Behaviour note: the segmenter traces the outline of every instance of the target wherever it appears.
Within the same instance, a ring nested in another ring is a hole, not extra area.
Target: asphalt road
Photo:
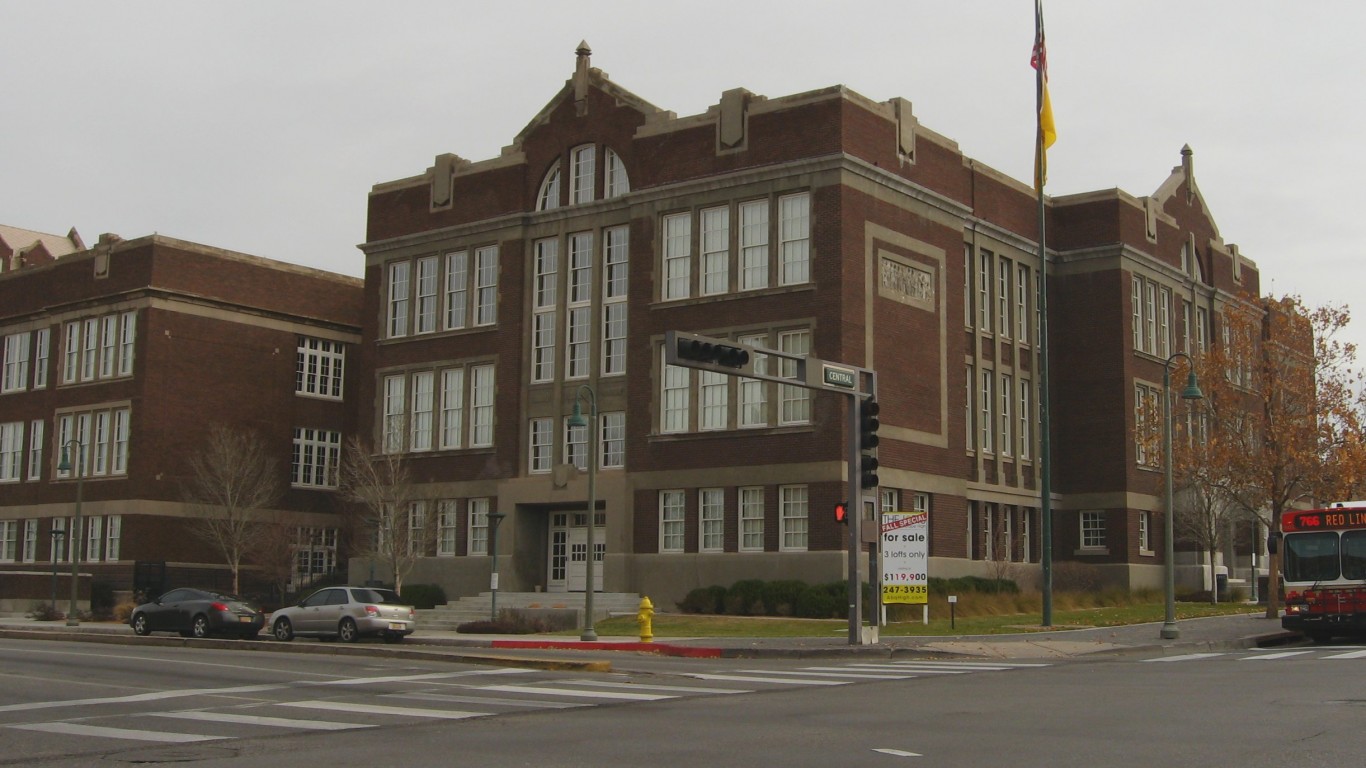
[[[427,660],[278,654],[225,649],[111,646],[53,641],[0,640],[0,765],[91,766],[168,763],[203,766],[245,766],[266,762],[294,766],[764,766],[1188,766],[1358,766],[1366,749],[1360,681],[1366,666],[1366,646],[1309,646],[1096,656],[1038,661],[882,659],[679,659],[612,672],[556,671]]]

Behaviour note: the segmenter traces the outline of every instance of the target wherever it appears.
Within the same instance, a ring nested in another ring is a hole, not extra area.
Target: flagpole
[[[1041,436],[1040,447],[1040,488],[1042,595],[1042,626],[1049,627],[1053,624],[1052,546],[1053,542],[1051,490],[1051,411],[1049,377],[1048,270],[1047,266],[1044,191],[1046,176],[1045,138],[1043,121],[1045,93],[1046,59],[1041,0],[1036,0],[1035,7],[1036,40],[1035,44],[1036,68],[1036,142],[1035,183],[1037,202],[1038,251],[1040,278],[1040,394],[1039,398]]]

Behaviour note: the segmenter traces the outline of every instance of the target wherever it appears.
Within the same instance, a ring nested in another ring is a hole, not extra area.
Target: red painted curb
[[[690,658],[721,658],[721,648],[692,647],[657,643],[631,642],[608,642],[536,640],[495,640],[491,644],[492,648],[515,649],[599,650],[606,651],[631,651]]]

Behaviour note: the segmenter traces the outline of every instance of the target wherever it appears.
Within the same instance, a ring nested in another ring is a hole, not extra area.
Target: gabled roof
[[[631,107],[645,115],[671,114],[612,82],[606,72],[590,66],[591,49],[584,40],[576,49],[576,66],[574,75],[564,86],[518,134],[514,140],[513,147],[520,147],[527,136],[537,128],[547,123],[554,112],[566,101],[581,103],[586,99],[588,87],[592,86],[614,98],[617,102]]]
[[[1193,165],[1193,151],[1188,144],[1181,149],[1182,163],[1174,168],[1169,176],[1150,197],[1154,200],[1159,210],[1163,210],[1170,199],[1178,193],[1184,186],[1187,197],[1186,204],[1199,200],[1201,210],[1205,211],[1216,240],[1223,241],[1216,222],[1196,183]]]
[[[66,236],[53,235],[0,224],[0,240],[16,253],[22,253],[41,243],[53,258],[57,258],[86,249],[74,227]]]

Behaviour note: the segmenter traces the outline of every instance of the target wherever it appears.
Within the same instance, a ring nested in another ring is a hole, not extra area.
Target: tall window
[[[58,450],[62,450],[74,439],[80,442],[80,447],[72,446],[78,455],[69,455],[69,461],[73,469],[79,469],[81,476],[89,477],[97,474],[124,475],[127,470],[130,409],[126,407],[114,407],[75,413],[62,413],[57,416],[55,425]],[[58,471],[57,477],[63,479],[74,477],[72,470]]]
[[[625,373],[627,326],[628,259],[629,251],[629,231],[627,227],[617,227],[604,230],[604,258],[602,324],[602,375],[616,375]]]
[[[406,336],[408,329],[409,297],[409,278],[411,267],[409,262],[404,261],[389,264],[388,317],[388,337],[393,338]]]
[[[691,216],[687,214],[675,214],[664,217],[663,236],[664,285],[662,298],[666,300],[686,298],[690,295],[691,271]]]
[[[993,426],[994,422],[992,416],[993,394],[993,372],[989,370],[983,370],[981,378],[980,405],[981,414],[978,422],[981,427],[980,446],[981,450],[987,453],[993,453]]]
[[[609,199],[626,194],[630,192],[630,184],[625,166],[616,152],[609,148],[605,152],[605,165],[604,180],[605,188],[604,197]]]
[[[571,156],[571,171],[570,200],[571,204],[591,202],[594,198],[595,148],[593,144],[573,149]]]
[[[810,282],[810,194],[803,193],[779,198],[779,231],[780,285],[791,285]]]
[[[967,364],[965,379],[966,384],[965,401],[965,446],[968,451],[975,451],[976,445],[973,414],[975,410],[976,396],[976,380],[974,366]]]
[[[625,412],[618,411],[601,413],[601,425],[602,431],[600,440],[602,459],[601,464],[602,468],[619,468],[624,467],[626,424]]]
[[[1029,268],[1024,265],[1017,265],[1015,321],[1016,325],[1016,340],[1022,343],[1028,343],[1029,339],[1028,330],[1028,321],[1027,302],[1029,287]]]
[[[738,424],[741,428],[767,426],[769,422],[767,403],[768,384],[762,379],[739,378],[737,383],[738,393]],[[767,336],[763,334],[748,336],[742,336],[737,339],[742,344],[762,347],[767,346]],[[756,354],[751,360],[755,373],[767,375],[768,355]]]
[[[1000,377],[1000,385],[999,389],[1000,403],[999,421],[1000,425],[1000,451],[1003,456],[1007,457],[1011,456],[1014,443],[1012,432],[1013,426],[1011,407],[1014,394],[1014,388],[1011,376],[1003,373]]]
[[[458,449],[463,445],[464,368],[452,368],[441,370],[441,420],[439,445],[441,449]]]
[[[5,336],[3,347],[3,369],[0,375],[0,392],[15,392],[25,390],[27,385],[29,355],[30,333],[24,332]]]
[[[1151,514],[1149,511],[1140,511],[1138,520],[1139,528],[1139,548],[1141,552],[1151,552],[1150,532],[1151,528],[1150,524]]]
[[[28,480],[41,480],[43,462],[44,428],[45,422],[41,419],[36,419],[31,422],[30,429]]]
[[[434,388],[434,371],[423,371],[412,374],[412,394],[410,424],[410,451],[430,451],[433,446]]]
[[[468,501],[469,533],[469,555],[482,555],[489,554],[488,521],[488,516],[490,509],[490,498],[475,498]]]
[[[1031,458],[1032,444],[1032,432],[1031,425],[1032,411],[1031,382],[1021,379],[1018,383],[1019,389],[1019,406],[1018,410],[1019,436],[1019,446],[1018,455],[1021,460],[1027,460]]]
[[[63,355],[63,361],[61,383],[71,383],[76,381],[79,368],[80,350],[80,330],[81,326],[79,322],[75,321],[66,324],[64,328]]]
[[[810,390],[802,387],[779,384],[780,424],[808,423],[810,419]],[[806,356],[810,353],[811,333],[807,330],[781,332],[778,335],[778,350],[789,354]],[[780,375],[786,378],[795,378],[797,365],[794,361],[783,357],[780,361]]]
[[[969,329],[973,327],[974,316],[973,310],[972,275],[973,270],[972,261],[972,245],[965,243],[963,257],[963,300],[965,328]]]
[[[786,551],[806,551],[808,543],[808,494],[806,486],[779,486],[779,519],[781,550]]]
[[[420,334],[429,333],[437,330],[438,307],[438,261],[436,256],[419,258],[416,263],[417,269],[416,292],[416,324],[415,333]]]
[[[499,251],[497,246],[489,246],[476,249],[476,279],[475,292],[476,296],[475,317],[475,326],[493,325],[497,320],[496,301]]]
[[[591,304],[593,280],[593,233],[575,233],[569,237],[569,258],[568,315],[566,349],[566,378],[586,378],[590,371]]]
[[[467,323],[469,284],[469,253],[466,249],[446,254],[445,311],[445,329],[450,330],[464,328]]]
[[[992,304],[990,294],[994,256],[988,251],[982,250],[979,255],[978,294],[978,330],[984,333],[988,333],[992,331],[991,322]]]
[[[581,471],[587,471],[588,467],[587,459],[588,445],[588,426],[571,426],[567,417],[564,424],[566,462],[572,464]]]
[[[291,472],[291,483],[294,487],[311,488],[338,488],[341,447],[341,433],[336,431],[295,427],[294,432]]]
[[[336,399],[342,399],[345,350],[343,343],[309,337],[299,336],[298,340],[296,374],[296,394]]]
[[[404,448],[403,439],[406,417],[406,386],[405,377],[401,375],[384,377],[383,415],[382,424],[384,453],[393,453],[402,452]]]
[[[471,384],[470,447],[487,447],[493,445],[494,385],[494,368],[491,364],[471,367],[472,379]]]
[[[458,525],[457,502],[452,499],[444,499],[437,502],[437,525],[436,556],[441,557],[451,557],[456,554]]]
[[[27,519],[24,521],[22,542],[22,558],[23,562],[32,562],[36,561],[38,523],[38,519]]]
[[[1170,351],[1171,299],[1171,290],[1163,286],[1159,291],[1157,331],[1157,355],[1164,358],[1169,357]]]
[[[699,384],[699,430],[717,430],[727,428],[729,411],[728,390],[730,377],[721,373],[703,370],[698,372]]]
[[[33,389],[41,389],[47,387],[48,375],[48,368],[50,356],[50,328],[43,328],[35,331],[35,343]],[[124,315],[125,321],[135,316],[131,312]],[[125,374],[131,373],[131,364],[128,371],[120,371]]]
[[[660,432],[668,433],[683,432],[689,428],[689,399],[691,379],[689,368],[665,365],[664,369]]]
[[[535,294],[533,316],[533,365],[532,380],[536,382],[552,381],[555,375],[555,365],[556,333],[555,329],[558,286],[558,242],[555,238],[536,241],[534,271]]]
[[[560,185],[561,176],[558,158],[555,164],[547,173],[542,182],[538,196],[537,210],[551,210],[561,206]]]
[[[131,375],[133,371],[136,330],[136,312],[126,312],[121,315],[120,325],[119,376],[126,376]],[[41,350],[46,361],[46,336],[44,335]],[[44,383],[47,376],[44,372]]]
[[[0,520],[0,562],[16,562],[18,554],[18,520]]]
[[[84,341],[82,347],[81,374],[81,381],[90,381],[95,379],[98,365],[99,334],[99,320],[95,318],[84,320],[83,327]]]
[[[531,423],[530,458],[530,466],[526,469],[534,474],[550,471],[550,464],[555,446],[550,428],[553,422],[546,418],[532,418]]]
[[[751,290],[769,287],[769,205],[767,200],[742,203],[739,207],[740,225],[740,290]]]
[[[1012,274],[1011,264],[1009,260],[1003,257],[999,259],[997,301],[997,328],[1001,336],[1009,338],[1011,330],[1011,325],[1009,312],[1011,297],[1010,282]]]
[[[103,518],[97,515],[88,518],[86,522],[86,553],[84,559],[88,562],[98,562],[101,558],[103,535]]]
[[[659,493],[660,535],[659,550],[664,553],[680,553],[684,551],[685,522],[685,494],[683,490],[666,490]]]
[[[109,515],[106,519],[105,548],[105,561],[116,561],[120,559],[121,531],[121,515]]]
[[[103,379],[113,376],[115,370],[116,352],[117,318],[111,315],[101,317],[99,377]]]
[[[22,465],[24,442],[24,422],[19,422],[0,423],[0,482],[16,482],[22,479]]]
[[[729,208],[724,206],[702,210],[701,215],[701,256],[702,260],[701,275],[701,294],[705,296],[725,293],[729,288],[730,243],[729,230]]]
[[[1096,549],[1105,547],[1105,533],[1103,512],[1097,511],[1082,511],[1080,515],[1081,537],[1081,545],[1083,549]]]
[[[739,489],[739,514],[740,520],[739,551],[764,551],[764,489],[760,487],[744,487]]]
[[[707,488],[699,491],[700,519],[700,552],[719,552],[724,550],[724,491],[719,488]]]

